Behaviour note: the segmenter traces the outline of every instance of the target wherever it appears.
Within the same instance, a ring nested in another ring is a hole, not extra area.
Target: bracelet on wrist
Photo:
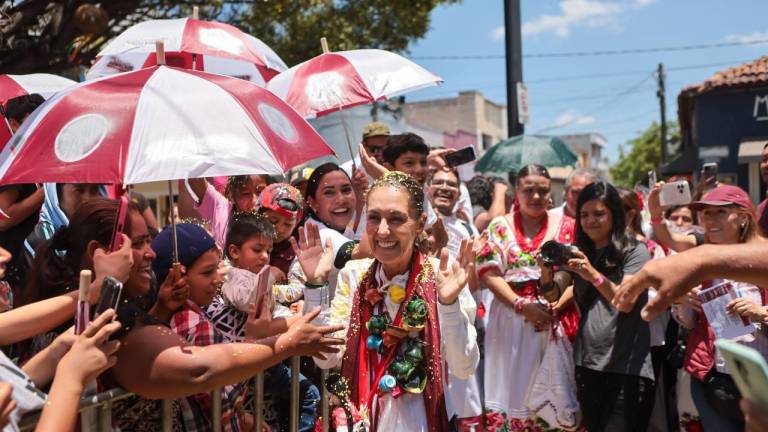
[[[593,286],[598,287],[602,285],[606,280],[605,276],[603,274],[599,274],[599,275],[592,283]]]
[[[304,283],[305,287],[311,289],[318,289],[327,287],[329,285],[328,282],[324,282],[319,284],[315,283],[312,283],[307,281],[307,282]]]
[[[661,225],[664,223],[664,219],[663,216],[659,216],[657,217],[652,217],[650,221],[650,224],[653,225]]]
[[[527,303],[527,299],[523,297],[519,297],[514,301],[513,306],[516,313],[522,313],[523,308],[526,303]]]

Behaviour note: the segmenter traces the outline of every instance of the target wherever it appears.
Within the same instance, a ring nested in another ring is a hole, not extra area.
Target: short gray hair
[[[588,181],[593,182],[599,178],[595,174],[583,168],[578,168],[571,171],[571,172],[566,179],[564,186],[565,190],[569,190],[571,186],[573,178],[577,176],[585,177]]]

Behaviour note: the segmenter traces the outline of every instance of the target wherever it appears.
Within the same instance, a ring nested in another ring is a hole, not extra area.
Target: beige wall
[[[458,130],[462,130],[477,134],[477,143],[482,144],[482,134],[490,136],[493,144],[506,137],[506,107],[487,100],[481,93],[473,91],[459,92],[459,97],[416,102],[408,102],[403,107],[407,124],[418,126],[424,128],[437,130],[453,134]]]

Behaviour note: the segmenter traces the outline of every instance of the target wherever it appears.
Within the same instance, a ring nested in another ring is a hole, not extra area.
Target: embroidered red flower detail
[[[382,293],[375,288],[368,288],[364,295],[365,300],[371,305],[375,305],[382,301],[384,297]]]

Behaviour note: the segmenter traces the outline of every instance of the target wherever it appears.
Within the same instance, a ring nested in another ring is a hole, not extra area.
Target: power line
[[[572,125],[583,118],[591,115],[607,107],[620,100],[622,96],[633,92],[644,84],[650,79],[654,77],[656,73],[649,73],[648,75],[638,82],[629,87],[623,91],[618,93],[610,100],[598,106],[586,113],[580,116],[576,116],[567,122],[551,125],[538,130],[534,133],[539,133],[555,129],[558,129]]]
[[[673,52],[733,47],[766,44],[768,40],[754,40],[756,41],[729,42],[725,42],[709,44],[699,44],[668,47],[636,48],[630,49],[608,50],[564,52],[535,53],[531,54],[523,54],[523,58],[555,58],[574,57],[605,56],[639,54],[666,52]],[[444,55],[422,56],[411,56],[410,58],[416,60],[494,60],[507,58],[504,54],[489,54],[487,55]]]

